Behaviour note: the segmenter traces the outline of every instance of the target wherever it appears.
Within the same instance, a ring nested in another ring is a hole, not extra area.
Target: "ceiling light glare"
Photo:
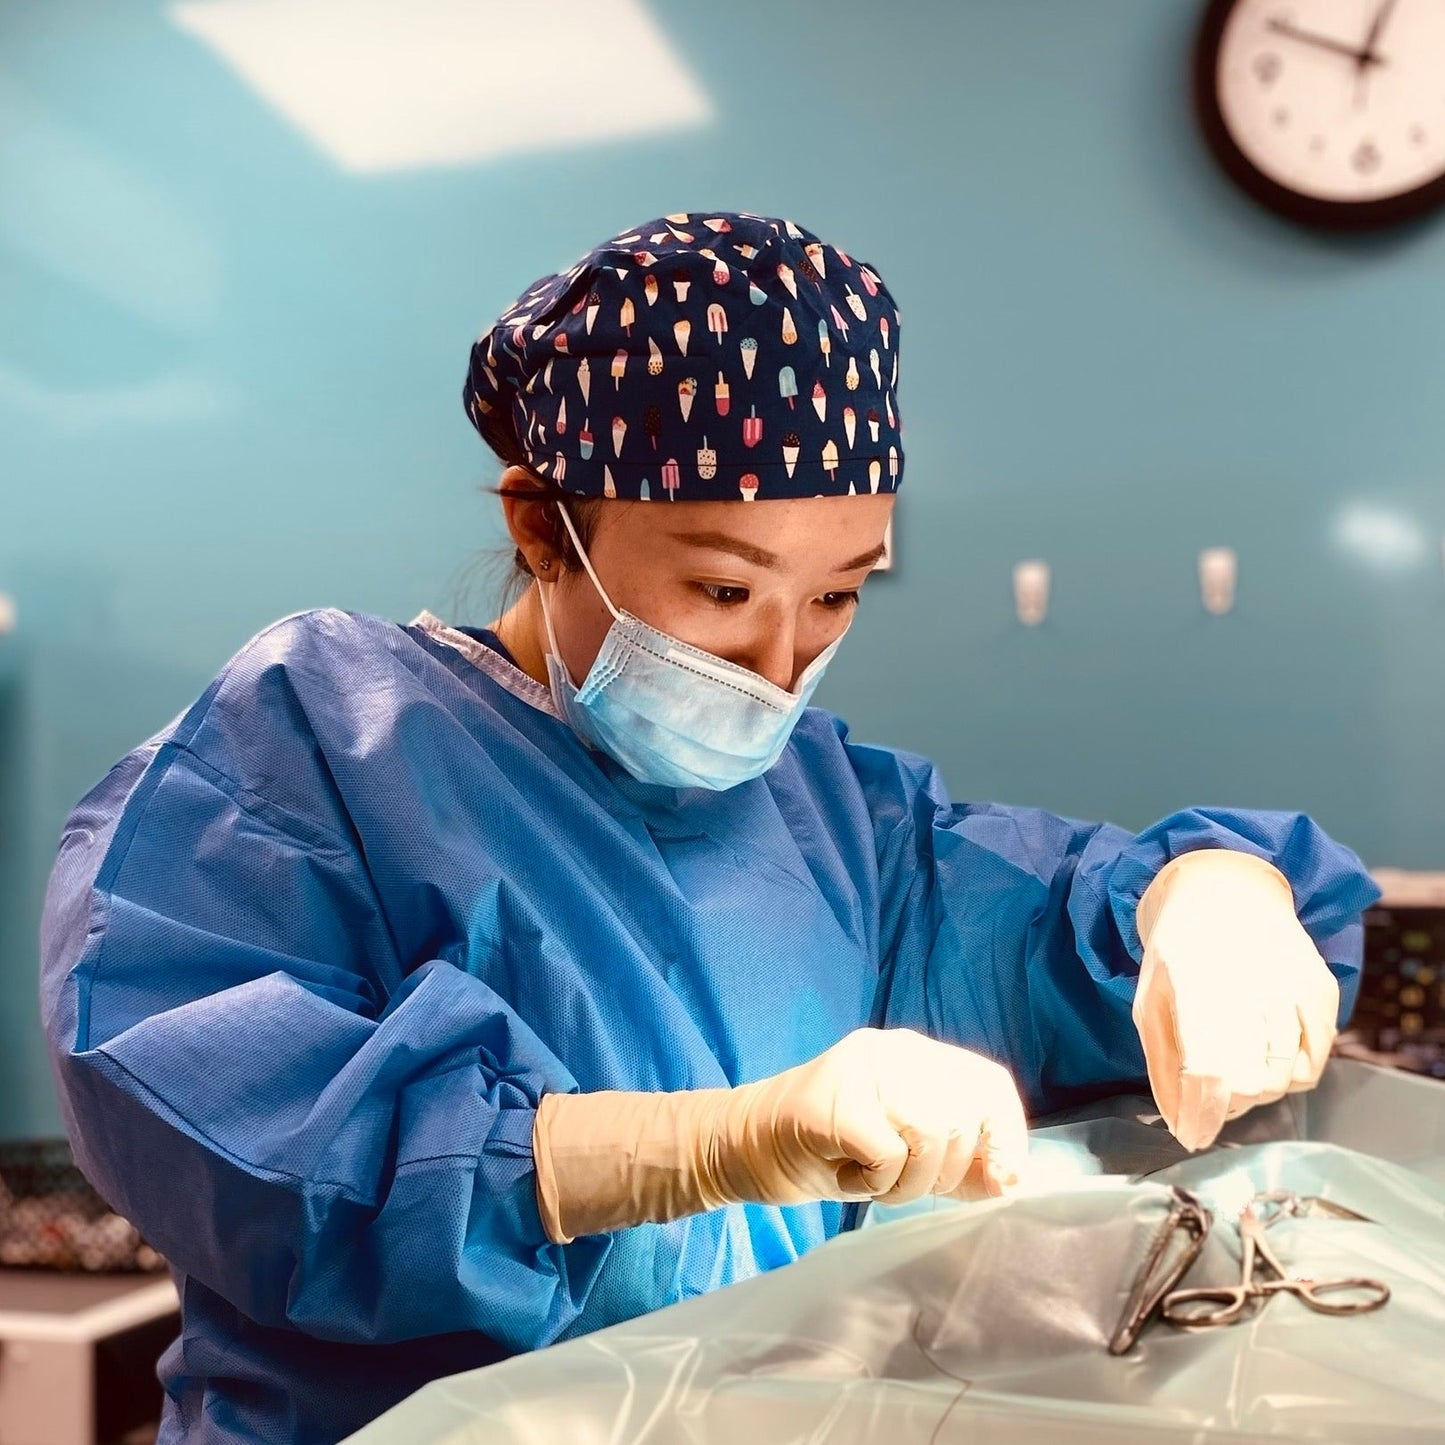
[[[346,171],[363,174],[479,163],[518,153],[583,146],[706,124],[714,111],[704,90],[639,0],[405,0],[182,0],[168,8],[172,22],[213,49],[275,111]]]

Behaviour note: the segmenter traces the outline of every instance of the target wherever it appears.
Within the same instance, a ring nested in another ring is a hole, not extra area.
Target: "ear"
[[[545,485],[522,466],[510,466],[503,473],[499,487],[505,493],[536,492],[539,498],[534,502],[515,495],[503,495],[502,502],[505,522],[513,541],[523,554],[534,575],[545,575],[558,562],[560,553],[559,523],[554,504],[545,499]],[[543,561],[550,563],[548,568],[540,567]]]

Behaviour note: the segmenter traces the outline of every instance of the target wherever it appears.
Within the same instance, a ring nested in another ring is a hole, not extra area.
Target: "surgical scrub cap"
[[[892,492],[900,482],[903,459],[897,401],[899,312],[877,272],[788,220],[722,212],[668,215],[621,234],[593,249],[569,270],[536,281],[473,346],[463,400],[473,424],[505,463],[523,459],[534,472],[579,496],[639,499],[744,500]]]

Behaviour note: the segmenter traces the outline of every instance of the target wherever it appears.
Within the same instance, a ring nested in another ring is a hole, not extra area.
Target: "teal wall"
[[[34,1016],[34,934],[48,865],[65,812],[113,760],[180,710],[249,634],[282,613],[324,603],[408,618],[424,606],[475,622],[489,616],[475,562],[500,539],[487,456],[464,419],[457,394],[471,337],[531,280],[623,226],[669,210],[720,207],[789,214],[882,268],[904,311],[908,484],[900,507],[898,574],[878,580],[820,699],[850,717],[856,734],[932,754],[958,796],[1003,798],[1139,826],[1178,806],[1207,800],[1309,810],[1376,864],[1445,866],[1445,569],[1445,224],[1367,243],[1309,237],[1259,213],[1218,175],[1195,137],[1182,84],[1200,0],[948,0],[884,7],[858,0],[650,5],[658,25],[710,97],[716,118],[703,126],[469,165],[365,175],[343,172],[155,3],[5,0],[0,28],[0,587],[18,601],[19,628],[0,644],[0,1137],[57,1125]],[[1389,509],[1420,527],[1425,543],[1371,560],[1337,540],[1340,509]],[[1240,606],[1220,620],[1200,608],[1194,556],[1214,543],[1239,551]],[[1054,565],[1054,612],[1038,631],[1013,620],[1010,567],[1032,555]],[[537,105],[552,81],[537,59]]]

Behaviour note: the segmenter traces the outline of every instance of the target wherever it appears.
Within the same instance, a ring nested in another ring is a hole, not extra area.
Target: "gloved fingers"
[[[1147,1072],[1152,1094],[1166,1124],[1172,1132],[1177,1132],[1181,1094],[1181,1051],[1172,1011],[1172,1002],[1160,997],[1161,989],[1150,993],[1146,1007],[1141,1007],[1137,999],[1134,1012],[1135,1022],[1143,1048]]]
[[[827,1196],[842,1202],[872,1202],[875,1198],[875,1192],[865,1180],[862,1167],[855,1161],[849,1160],[836,1167],[836,1192]]]
[[[1181,993],[1170,969],[1157,965],[1142,1008],[1136,999],[1136,1021],[1144,1046],[1151,1087],[1165,1123],[1184,1146],[1194,1152],[1212,1145],[1225,1123],[1286,1092],[1300,1042],[1293,1001],[1272,1000],[1264,1006],[1225,1007],[1218,997],[1193,987]]]
[[[998,1190],[990,1188],[987,1173],[987,1161],[981,1153],[974,1153],[969,1159],[963,1175],[957,1184],[946,1192],[949,1198],[969,1202],[980,1201],[997,1196]]]
[[[1265,1020],[1266,1046],[1259,1087],[1255,1091],[1257,1104],[1273,1102],[1288,1092],[1294,1075],[1302,1044],[1302,1031],[1299,1011],[1294,998],[1283,998],[1267,1010]]]
[[[896,1184],[908,1159],[907,1149],[905,1145],[900,1148],[897,1159],[878,1159],[871,1166],[849,1159],[836,1167],[836,1180],[840,1198],[856,1202],[877,1200],[889,1192]]]
[[[1223,1123],[1237,1119],[1256,1107],[1279,1099],[1287,1090],[1299,1047],[1299,1028],[1293,1002],[1281,999],[1234,1018],[1235,1035],[1231,1038],[1211,1037],[1200,1039],[1183,1076],[1204,1080],[1218,1079],[1225,1096],[1222,1116],[1218,1114],[1219,1104],[1218,1091],[1211,1087],[1195,1093],[1196,1105],[1206,1111],[1182,1120],[1182,1128],[1201,1140],[1187,1146],[1198,1150],[1212,1143]],[[1184,1135],[1177,1129],[1176,1134],[1184,1143]]]
[[[1297,1006],[1301,1039],[1299,1055],[1293,1072],[1290,1090],[1296,1092],[1312,1088],[1317,1084],[1329,1058],[1337,1032],[1336,1022],[1339,1008],[1339,984],[1321,958],[1319,970],[1310,974],[1311,985]]]
[[[1226,1115],[1226,1122],[1231,1122],[1247,1113],[1260,1102],[1258,1096],[1233,1094]]]
[[[1158,1059],[1152,1054],[1146,1054],[1146,1060],[1150,1089],[1161,1117],[1172,1134],[1178,1135],[1180,1109],[1182,1101],[1181,1074],[1175,1053],[1172,1074],[1168,1062]]]
[[[832,1123],[833,1147],[844,1157],[835,1174],[840,1187],[854,1197],[876,1198],[895,1188],[910,1160],[909,1145],[890,1120],[875,1091],[859,1089],[849,1097],[834,1098]]]
[[[1003,1185],[999,1176],[990,1166],[986,1157],[981,1151],[975,1153],[968,1162],[968,1166],[959,1182],[947,1191],[941,1189],[936,1192],[960,1201],[975,1202],[1009,1195],[1024,1178],[1024,1172],[1012,1172],[1008,1177],[1014,1180],[1013,1184]]]
[[[964,1133],[954,1131],[948,1139],[942,1164],[932,1192],[938,1195],[954,1197],[971,1171],[976,1164],[981,1180],[983,1161],[977,1155],[978,1137],[970,1138]],[[984,1192],[980,1181],[980,1195]]]
[[[840,1190],[863,1189],[881,1202],[902,1203],[955,1187],[979,1159],[988,1193],[998,1194],[1015,1183],[1028,1152],[1027,1125],[1017,1087],[1008,1072],[988,1058],[908,1030],[858,1030],[821,1057],[823,1086],[814,1081],[813,1134],[825,1148]],[[821,1114],[815,1104],[829,1099]]]
[[[967,1172],[975,1153],[983,1153],[987,1120],[956,1113],[946,1117],[935,1108],[945,1100],[932,1100],[934,1106],[907,1123],[896,1126],[909,1145],[910,1158],[889,1199],[890,1204],[921,1198],[926,1194],[948,1194]],[[984,1074],[984,1094],[997,1088],[991,1076],[997,1067],[984,1059],[970,1059]],[[962,1081],[964,1091],[972,1092],[969,1080]]]
[[[879,1203],[898,1204],[912,1202],[936,1191],[935,1186],[947,1158],[948,1142],[946,1132],[914,1126],[904,1126],[898,1131],[908,1145],[908,1153],[896,1183],[883,1194],[875,1196]]]
[[[1027,1122],[1021,1098],[1012,1077],[1000,1067],[991,1093],[991,1107],[983,1122],[978,1150],[985,1162],[985,1181],[991,1194],[998,1195],[1017,1184],[1027,1161],[1029,1144]]]
[[[1177,1120],[1169,1126],[1182,1145],[1191,1151],[1202,1150],[1214,1142],[1226,1121],[1233,1092],[1221,1074],[1184,1070],[1178,1080],[1180,1102]]]

